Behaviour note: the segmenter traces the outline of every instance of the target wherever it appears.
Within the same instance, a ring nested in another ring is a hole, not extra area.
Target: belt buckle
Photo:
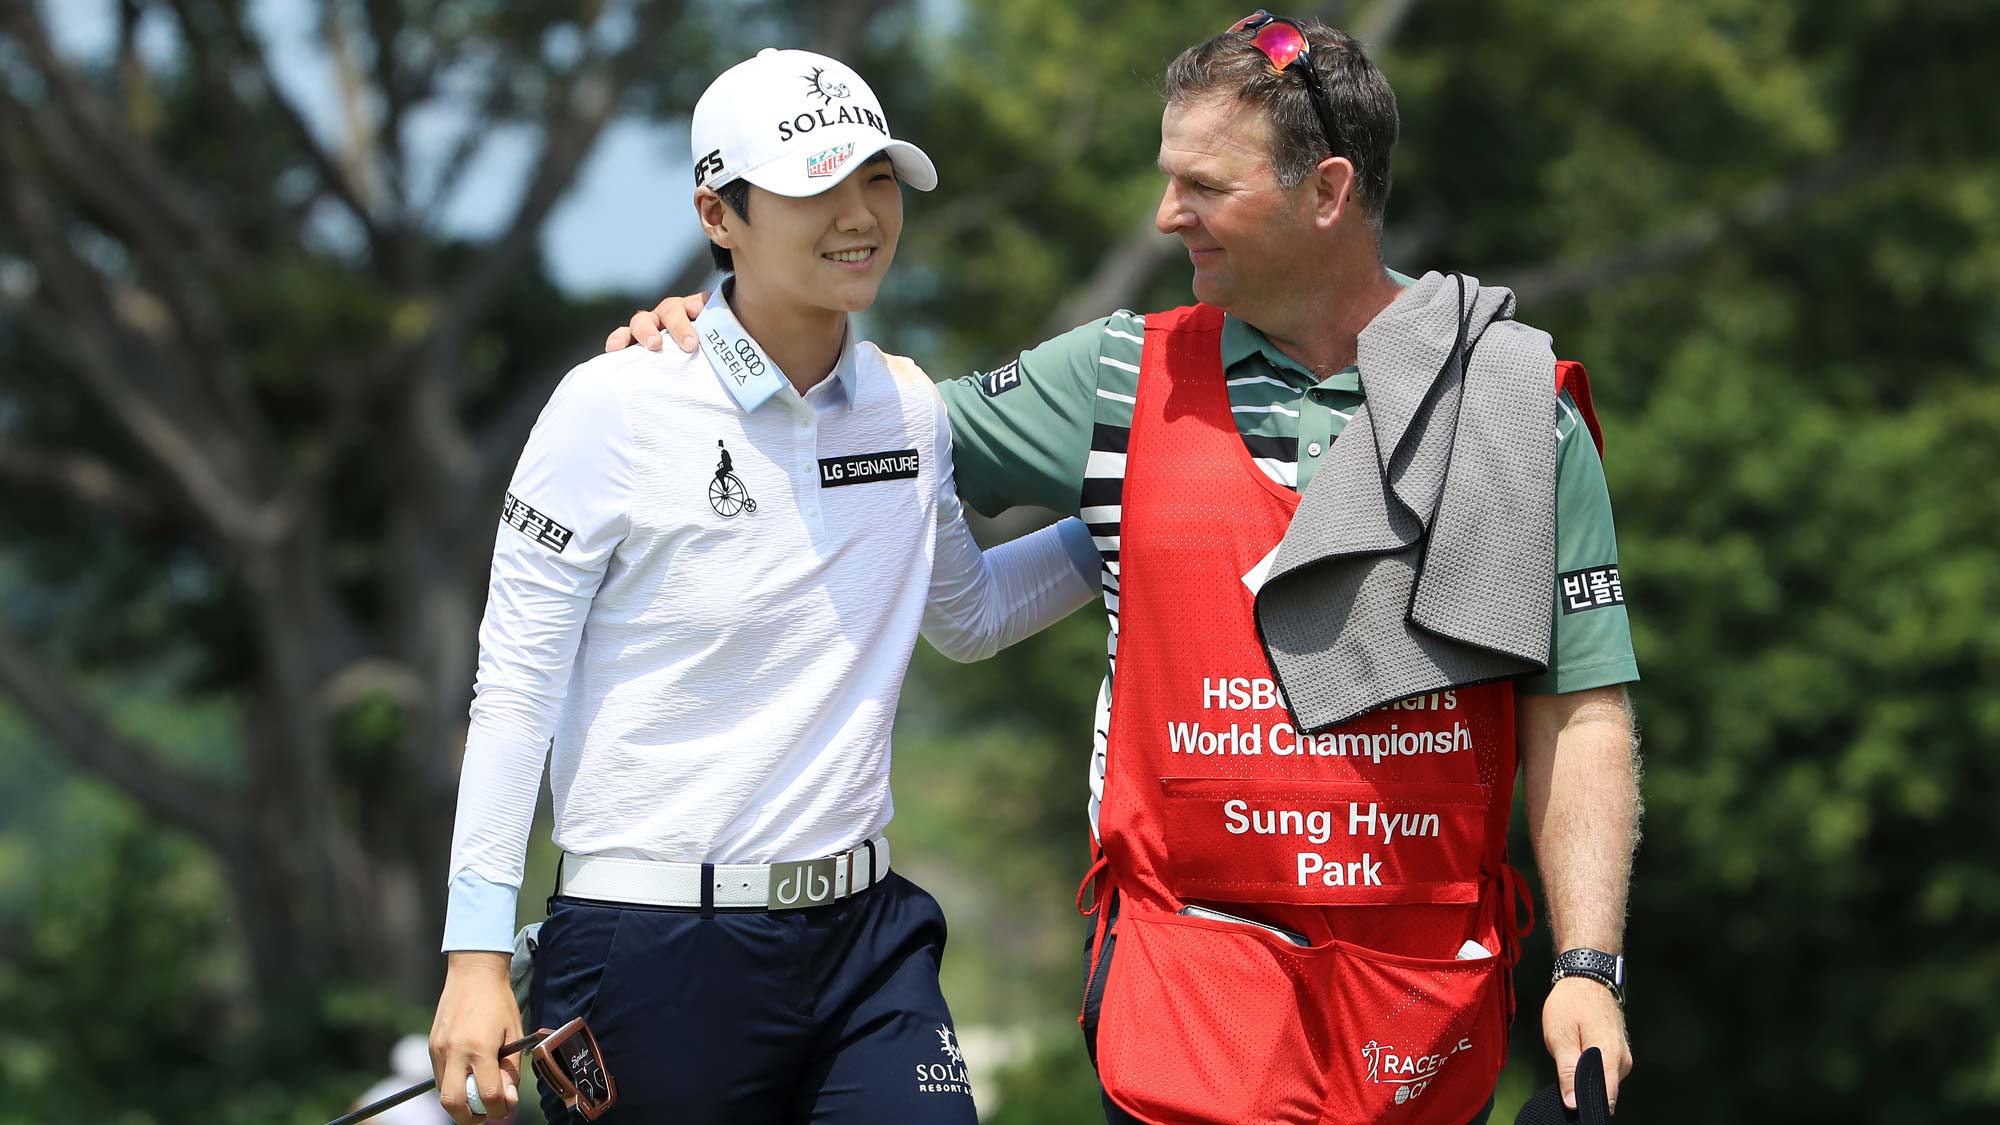
[[[767,909],[773,911],[805,908],[828,904],[835,900],[837,867],[842,857],[835,856],[812,860],[771,864]]]

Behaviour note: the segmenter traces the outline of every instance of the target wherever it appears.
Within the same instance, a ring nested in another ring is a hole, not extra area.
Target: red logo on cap
[[[851,142],[820,152],[808,158],[807,172],[808,178],[821,178],[830,176],[852,156],[855,147]]]

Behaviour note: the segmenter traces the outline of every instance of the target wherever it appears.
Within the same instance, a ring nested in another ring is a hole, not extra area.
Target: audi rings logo
[[[750,379],[763,376],[767,367],[765,360],[751,341],[739,336],[732,341],[713,329],[708,329],[707,339],[712,349],[709,353],[712,359],[723,367],[723,374],[740,387],[746,385]]]

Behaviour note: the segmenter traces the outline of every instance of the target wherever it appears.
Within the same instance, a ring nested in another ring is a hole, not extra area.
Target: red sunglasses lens
[[[1302,33],[1294,25],[1275,21],[1265,25],[1257,31],[1251,43],[1267,56],[1275,69],[1282,71],[1298,59],[1307,50],[1307,43]]]

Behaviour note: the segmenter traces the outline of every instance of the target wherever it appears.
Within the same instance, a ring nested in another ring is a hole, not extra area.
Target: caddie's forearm
[[[1584,947],[1620,953],[1632,860],[1637,841],[1640,806],[1637,783],[1637,745],[1629,707],[1622,687],[1558,695],[1522,697],[1521,740],[1529,827],[1546,898],[1546,915],[1555,950]]]

